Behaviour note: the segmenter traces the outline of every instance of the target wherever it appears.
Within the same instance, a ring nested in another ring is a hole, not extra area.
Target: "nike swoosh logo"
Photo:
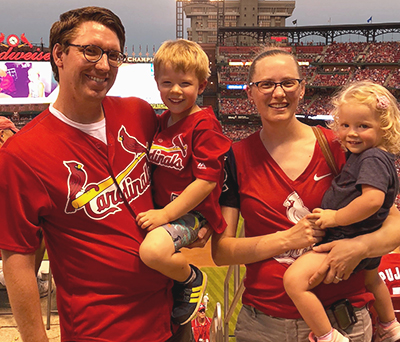
[[[327,177],[331,175],[331,173],[328,173],[328,174],[321,176],[317,176],[317,174],[314,175],[314,181],[317,181],[315,182],[322,180],[322,179]]]

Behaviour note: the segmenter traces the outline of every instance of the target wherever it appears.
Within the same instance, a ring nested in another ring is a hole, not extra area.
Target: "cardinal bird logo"
[[[119,188],[129,203],[144,193],[150,187],[150,180],[149,169],[147,163],[141,163],[142,159],[146,159],[148,148],[134,137],[128,134],[124,126],[121,126],[118,135],[118,139],[123,149],[131,155],[129,164],[114,177],[110,176],[95,183],[88,182],[88,175],[83,164],[76,161],[64,161],[63,163],[70,173],[67,180],[68,190],[67,202],[65,208],[65,213],[70,214],[76,213],[79,210],[83,209],[88,216],[94,219],[99,220],[111,214],[113,214],[121,210],[120,206],[123,202]]]
[[[21,33],[20,39],[17,35],[13,34],[12,34],[7,37],[6,43],[4,43],[5,36],[4,33],[0,33],[0,45],[8,48],[13,47],[17,47],[19,48],[23,46],[27,45],[31,48],[33,48],[33,46],[30,41],[26,38],[25,33]]]
[[[24,45],[28,45],[31,48],[33,48],[33,46],[26,37],[24,33],[22,33],[20,39],[21,37],[21,42],[25,43],[19,46],[20,47]]]
[[[87,181],[87,175],[82,164],[75,161],[67,161],[69,162],[64,162],[64,166],[65,165],[69,171],[68,186],[69,184],[69,198],[67,202],[66,212],[73,212],[77,209],[73,207],[71,200],[76,199],[80,195],[84,193],[85,186]]]
[[[118,138],[121,143],[122,147],[128,152],[132,154],[138,154],[147,153],[148,147],[140,143],[136,138],[131,136],[127,133],[126,128],[122,126],[119,132]]]

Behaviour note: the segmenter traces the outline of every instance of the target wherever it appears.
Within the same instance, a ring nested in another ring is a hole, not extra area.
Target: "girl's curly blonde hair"
[[[400,150],[400,117],[399,104],[393,95],[384,87],[369,81],[357,81],[350,84],[341,89],[339,93],[331,100],[334,107],[332,112],[333,122],[329,125],[332,130],[337,132],[339,127],[338,115],[340,106],[346,103],[355,101],[368,106],[379,116],[380,122],[380,128],[382,131],[382,146],[389,152],[395,154],[399,154]]]

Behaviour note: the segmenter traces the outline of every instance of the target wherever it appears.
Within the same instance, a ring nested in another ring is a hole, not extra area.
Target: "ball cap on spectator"
[[[10,129],[11,130],[15,133],[19,131],[19,129],[17,129],[13,122],[7,118],[3,116],[0,116],[0,130]]]
[[[204,304],[200,304],[198,311],[205,310],[206,309]]]

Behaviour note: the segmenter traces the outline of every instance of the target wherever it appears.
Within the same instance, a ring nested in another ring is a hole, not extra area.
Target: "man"
[[[204,304],[201,304],[198,310],[197,317],[191,322],[193,331],[194,341],[197,342],[210,342],[210,338],[211,318],[207,317],[205,312],[206,308]]]
[[[0,116],[0,147],[2,147],[5,142],[16,133],[19,131],[11,120],[3,116]]]
[[[105,97],[116,79],[118,68],[124,60],[125,31],[120,19],[112,12],[103,8],[88,7],[65,12],[51,28],[50,37],[51,61],[55,78],[59,83],[59,95],[54,104],[30,123],[0,150],[0,191],[10,195],[0,199],[1,235],[0,247],[3,251],[5,276],[11,304],[23,341],[48,341],[43,325],[34,274],[34,262],[32,254],[39,244],[38,233],[40,225],[43,230],[57,291],[57,298],[62,341],[108,341],[112,342],[149,341],[187,341],[185,333],[190,333],[190,325],[182,326],[172,338],[170,315],[172,307],[171,280],[145,266],[139,259],[138,250],[145,234],[136,224],[135,215],[152,208],[147,153],[156,129],[156,117],[150,105],[137,98],[117,98]]]

